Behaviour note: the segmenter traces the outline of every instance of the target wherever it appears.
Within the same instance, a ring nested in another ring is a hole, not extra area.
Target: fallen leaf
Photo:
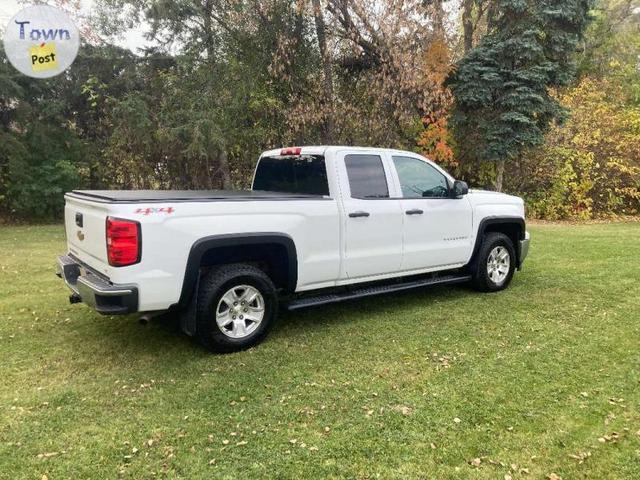
[[[616,432],[612,432],[611,434],[602,436],[598,438],[598,441],[602,443],[610,442],[614,442],[615,444],[619,438],[619,434]]]
[[[461,419],[457,417],[456,417],[453,419],[454,423],[458,424],[461,423]]]
[[[403,415],[407,416],[411,414],[412,412],[412,408],[407,406],[401,405],[395,405],[392,409],[397,412],[401,413]]]
[[[48,452],[44,453],[41,453],[36,456],[39,458],[49,458],[55,456],[59,454],[59,452]]]
[[[478,467],[481,465],[482,461],[480,458],[475,458],[469,461],[469,462],[472,466],[477,467]]]
[[[576,454],[570,454],[569,457],[578,460],[579,464],[582,464],[585,460],[591,456],[591,452],[579,452]]]

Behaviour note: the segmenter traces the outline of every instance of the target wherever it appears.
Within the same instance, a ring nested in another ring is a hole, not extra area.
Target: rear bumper
[[[518,268],[521,268],[523,263],[527,256],[529,251],[530,241],[530,235],[528,231],[525,231],[525,238],[519,242],[519,263]]]
[[[138,288],[133,285],[114,284],[94,270],[68,255],[58,256],[56,274],[63,279],[72,292],[69,298],[71,303],[83,302],[90,306],[100,313],[106,315],[128,314],[138,311]]]

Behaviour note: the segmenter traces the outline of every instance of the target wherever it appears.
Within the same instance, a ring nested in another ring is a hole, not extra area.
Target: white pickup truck
[[[506,288],[528,253],[529,235],[525,227],[523,199],[488,191],[473,191],[426,158],[411,152],[375,148],[310,146],[264,151],[255,170],[251,191],[75,191],[66,194],[65,223],[69,252],[58,258],[58,272],[72,291],[69,301],[86,303],[105,315],[172,310],[180,314],[181,329],[213,351],[226,352],[246,348],[259,342],[273,325],[280,303],[290,310],[431,285],[470,282],[480,291],[496,291]]]

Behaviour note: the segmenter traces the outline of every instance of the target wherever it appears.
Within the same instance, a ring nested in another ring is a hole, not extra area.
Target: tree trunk
[[[334,132],[333,86],[332,77],[332,68],[331,59],[327,48],[326,37],[326,31],[325,24],[320,4],[320,0],[312,0],[312,4],[314,12],[314,16],[319,48],[322,59],[323,69],[323,80],[325,107],[327,110],[325,113],[325,122],[322,142],[327,143],[332,143]]]
[[[445,13],[442,4],[443,0],[434,0],[433,5],[433,11],[434,33],[437,39],[444,41],[446,36],[445,17]]]
[[[489,5],[487,9],[487,34],[492,33],[495,28],[498,17],[498,2],[492,1]]]
[[[465,56],[473,47],[474,26],[472,17],[473,13],[474,0],[464,0],[463,2],[462,25],[463,23],[463,36],[464,50]]]
[[[496,171],[495,190],[498,192],[502,192],[503,186],[504,174],[505,166],[505,162],[504,160],[500,160],[496,162]]]
[[[206,61],[212,66],[214,62],[214,45],[215,39],[214,32],[214,28],[212,20],[214,12],[214,5],[212,0],[205,0],[203,7],[203,26],[205,42],[205,49],[207,57]],[[230,169],[226,152],[223,148],[218,155],[218,168],[221,175],[222,185],[223,189],[231,189],[232,187]]]
[[[227,154],[222,149],[218,156],[218,162],[219,168],[221,175],[222,185],[223,189],[228,190],[232,189],[232,184],[231,180],[230,171]]]

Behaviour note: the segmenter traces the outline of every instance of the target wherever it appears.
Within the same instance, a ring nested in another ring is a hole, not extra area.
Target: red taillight
[[[141,242],[140,223],[135,221],[107,217],[106,226],[106,236],[108,261],[111,266],[121,267],[134,264],[140,262]]]
[[[301,147],[287,147],[289,148],[285,148],[281,149],[280,154],[281,156],[300,155],[301,153]]]

